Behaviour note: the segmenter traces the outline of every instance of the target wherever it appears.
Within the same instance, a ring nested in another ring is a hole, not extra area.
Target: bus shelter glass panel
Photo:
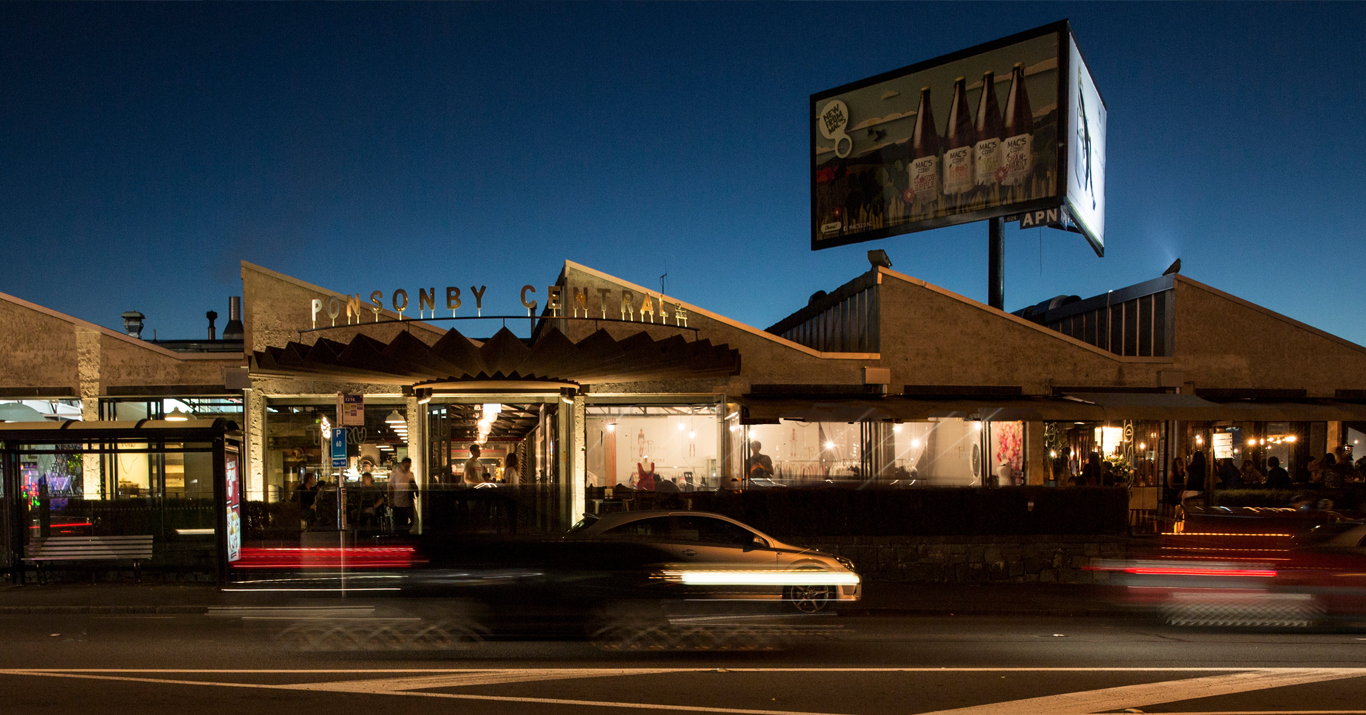
[[[63,445],[21,445],[16,449],[21,497],[20,512],[25,542],[31,544],[56,536],[153,536],[155,566],[208,568],[215,556],[216,501],[214,495],[214,464],[212,443],[116,440]],[[99,490],[85,490],[88,465],[97,465]]]
[[[719,436],[722,415],[717,404],[695,405],[587,405],[586,411],[586,478],[588,487],[611,488],[620,485],[631,488],[648,488],[652,479],[657,488],[661,481],[670,483],[681,491],[716,490],[721,482]]]

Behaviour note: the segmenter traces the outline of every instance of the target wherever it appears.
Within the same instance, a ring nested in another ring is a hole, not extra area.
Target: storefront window
[[[902,423],[893,427],[896,458],[894,464],[899,478],[914,480],[915,485],[934,486],[975,486],[980,484],[980,467],[983,423],[955,418]]]
[[[586,408],[587,482],[590,487],[634,486],[640,480],[640,469],[654,470],[655,479],[672,481],[682,491],[719,488],[721,480],[718,443],[721,415],[716,404],[698,405],[590,405]]]
[[[144,419],[161,420],[174,413],[186,415],[188,419],[208,419],[225,418],[242,425],[243,414],[242,397],[214,397],[127,398],[105,398],[100,403],[101,419],[112,421],[132,421]]]
[[[323,424],[324,417],[333,428],[337,418],[335,400],[315,400],[295,402],[271,400],[267,407],[265,435],[265,502],[289,501],[310,476],[320,484],[335,486],[340,478],[355,483],[366,470],[378,483],[384,482],[393,466],[408,456],[409,438],[402,398],[384,398],[368,398],[364,405],[364,425],[345,427],[347,440],[347,464],[343,467],[332,467],[329,444],[324,445]]]

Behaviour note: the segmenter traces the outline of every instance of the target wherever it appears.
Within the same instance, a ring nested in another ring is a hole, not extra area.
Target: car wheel
[[[831,601],[836,598],[834,587],[827,585],[823,586],[789,586],[784,589],[784,600],[790,603],[799,611],[806,613],[818,613],[827,609]]]

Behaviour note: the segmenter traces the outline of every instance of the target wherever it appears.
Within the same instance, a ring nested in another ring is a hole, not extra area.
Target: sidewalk
[[[862,601],[839,610],[849,615],[1060,616],[1121,616],[1129,613],[1108,600],[1104,587],[1080,585],[1034,584],[870,583],[866,584]],[[0,615],[41,614],[205,614],[213,607],[282,605],[307,600],[315,603],[322,599],[298,593],[225,592],[210,584],[145,584],[105,583],[101,584],[55,584],[0,587]]]

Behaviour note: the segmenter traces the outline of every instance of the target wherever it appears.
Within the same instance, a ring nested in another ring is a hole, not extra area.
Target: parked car
[[[647,544],[670,550],[677,564],[665,574],[707,597],[752,600],[782,600],[807,613],[821,612],[835,602],[856,602],[861,596],[861,581],[851,560],[780,541],[740,522],[714,513],[681,511],[632,511],[585,517],[565,535],[570,540],[627,541]]]

